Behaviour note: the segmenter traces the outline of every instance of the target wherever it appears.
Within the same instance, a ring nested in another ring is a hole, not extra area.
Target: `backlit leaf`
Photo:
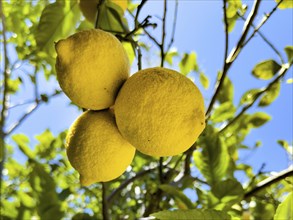
[[[279,71],[281,67],[276,61],[272,60],[266,60],[259,63],[253,68],[252,73],[255,77],[261,79],[266,80],[270,79]]]
[[[169,219],[176,220],[185,220],[189,219],[196,220],[230,220],[231,216],[226,213],[221,211],[213,210],[205,209],[207,210],[199,209],[191,209],[189,210],[182,210],[166,211],[162,211],[155,213],[151,214],[151,216],[153,216],[157,218],[158,219],[165,220],[171,220]]]
[[[190,200],[185,194],[181,192],[181,190],[174,187],[170,185],[165,184],[161,185],[158,187],[169,195],[173,197],[174,197],[176,203],[176,200],[180,200],[185,205],[186,209],[191,209],[196,207],[194,205]]]
[[[200,72],[200,81],[202,85],[205,89],[208,89],[209,87],[209,80],[207,76],[202,72]]]
[[[216,123],[222,122],[233,117],[236,111],[236,109],[234,105],[230,102],[226,102],[224,103],[223,103],[215,109],[215,110],[211,116],[211,120]]]
[[[293,8],[293,1],[291,0],[283,0],[282,4],[281,2],[280,5],[277,7],[281,9]],[[279,1],[280,3],[280,0],[275,0],[277,4]]]
[[[52,56],[55,54],[54,43],[55,42],[63,38],[67,38],[71,34],[74,32],[76,24],[80,17],[80,12],[78,4],[78,0],[65,1],[61,0],[55,0],[57,1],[46,6],[42,13],[38,27],[35,33],[35,37],[40,51],[46,51]]]
[[[224,203],[241,201],[244,194],[244,191],[242,186],[237,180],[233,179],[226,179],[226,180],[218,182],[212,187],[212,191],[214,195],[218,198]]]
[[[249,116],[248,119],[247,123],[251,125],[256,128],[261,126],[265,124],[267,122],[271,120],[271,116],[263,112],[258,112],[256,113],[255,113]]]
[[[183,75],[187,75],[192,71],[198,71],[198,67],[196,59],[196,54],[195,52],[191,52],[190,54],[186,53],[184,54],[182,59],[179,64],[180,70],[180,71]]]
[[[259,106],[263,107],[266,106],[270,105],[279,95],[280,91],[280,87],[281,87],[280,81],[279,81],[275,83],[274,83],[269,90],[265,92],[261,99],[259,103]]]
[[[256,95],[262,90],[260,89],[253,89],[249,90],[242,95],[240,102],[240,104],[250,104],[256,99]]]
[[[172,50],[168,51],[168,52],[165,57],[166,62],[171,65],[173,65],[173,58],[179,55],[180,54],[176,51],[178,50],[173,49],[175,50]]]
[[[293,61],[293,46],[286,46],[284,49],[287,55],[288,61],[289,63]],[[293,0],[292,3],[293,5]]]
[[[12,138],[16,144],[17,144],[20,149],[28,158],[33,159],[34,159],[35,155],[31,149],[30,149],[28,145],[29,143],[29,139],[26,135],[22,134],[16,134],[12,136]]]
[[[221,180],[226,174],[227,169],[229,164],[229,156],[227,148],[224,142],[220,136],[213,132],[211,127],[207,127],[201,141],[199,143],[202,149],[201,153],[199,150],[195,151],[193,156],[196,167],[198,168],[205,178],[210,185],[212,185],[217,182]]]
[[[290,79],[287,79],[286,83],[288,84],[292,84],[293,82],[293,78],[288,78]]]
[[[234,97],[234,87],[230,79],[226,76],[225,78],[222,86],[217,97],[218,101],[221,103],[223,103],[229,101],[233,101]],[[218,80],[219,80],[222,74],[221,72],[218,72]]]
[[[274,219],[274,220],[285,219],[293,219],[293,196],[292,192],[288,194],[286,198],[278,207],[275,214]]]

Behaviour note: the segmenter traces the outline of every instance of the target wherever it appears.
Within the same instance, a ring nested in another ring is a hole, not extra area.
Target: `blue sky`
[[[198,64],[211,81],[209,90],[205,90],[200,85],[198,77],[195,77],[195,82],[203,93],[207,106],[213,93],[213,87],[215,78],[218,71],[222,68],[224,49],[224,30],[222,20],[222,1],[216,0],[200,1],[196,0],[192,1],[179,0],[179,6],[178,19],[174,45],[179,53],[195,51],[197,55]],[[252,108],[249,112],[264,111],[268,113],[272,116],[272,120],[259,129],[253,130],[245,142],[246,145],[252,147],[258,139],[262,141],[262,146],[253,154],[246,161],[254,166],[255,171],[259,169],[262,163],[266,163],[265,171],[279,171],[286,168],[289,162],[286,153],[275,141],[282,139],[292,142],[292,114],[293,110],[292,101],[292,84],[286,84],[284,81],[281,88],[281,93],[277,100],[270,106],[262,109]],[[36,142],[33,137],[48,128],[55,134],[69,128],[71,124],[81,113],[76,107],[70,106],[68,98],[64,94],[52,99],[50,103],[41,105],[39,109],[30,116],[14,133],[24,133],[28,135],[32,141],[32,146]],[[279,61],[278,57],[270,47],[257,35],[245,48],[230,70],[229,76],[234,84],[235,92],[235,104],[238,104],[241,96],[248,89],[265,86],[268,82],[256,79],[251,75],[251,71],[256,63],[266,59],[274,59]],[[260,31],[277,47],[284,57],[286,57],[283,48],[288,45],[293,45],[292,21],[293,15],[292,9],[277,11]],[[141,14],[141,19],[150,14],[162,14],[162,9],[163,1],[153,1],[148,1]],[[32,88],[27,83],[22,90],[11,102],[15,103],[33,98]],[[40,90],[49,93],[59,86],[53,78],[48,82],[39,74]],[[274,0],[264,0],[261,5],[259,15],[256,19],[256,24],[261,20],[264,13],[270,11],[275,5]],[[242,30],[243,22],[239,21],[234,30],[230,35],[230,51],[236,43]],[[22,106],[12,110],[9,119],[9,123],[17,121],[19,116],[28,106]],[[169,10],[167,37],[170,37],[174,5],[174,1],[170,1]],[[152,65],[158,65],[156,54],[153,56],[148,56],[143,57],[151,61]],[[287,74],[286,79],[292,78],[292,67]],[[253,1],[242,1],[249,5],[248,11],[250,9]],[[146,60],[143,64],[144,69],[149,66]],[[241,157],[246,158],[247,152],[243,151]],[[25,159],[18,152],[17,156],[21,160]],[[153,16],[153,22],[159,22],[159,19]],[[136,65],[134,62],[132,73],[136,71]],[[29,82],[29,79],[24,77],[25,82]],[[26,74],[19,71],[20,76]],[[175,65],[174,69],[179,69]]]

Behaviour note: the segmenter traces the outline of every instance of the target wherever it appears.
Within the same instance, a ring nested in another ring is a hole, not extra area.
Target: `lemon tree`
[[[85,219],[94,220],[155,218],[160,219],[266,219],[271,220],[290,219],[292,211],[292,152],[290,89],[292,85],[292,32],[287,30],[292,26],[291,0],[262,1],[197,1],[72,0],[0,1],[0,42],[1,46],[0,85],[0,211],[1,219],[66,219],[71,220]],[[131,59],[133,65],[128,65],[127,54]]]

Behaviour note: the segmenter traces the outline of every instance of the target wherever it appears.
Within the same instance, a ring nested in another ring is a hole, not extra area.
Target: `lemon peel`
[[[79,172],[81,185],[86,186],[90,185],[96,182],[107,182],[120,176],[132,162],[135,152],[135,148],[124,139],[119,132],[116,125],[114,115],[110,112],[106,110],[100,111],[89,111],[84,112],[80,117],[78,117],[69,129],[66,139],[66,150],[68,158],[72,166]]]
[[[101,30],[92,29],[76,33],[67,38],[68,39],[58,41],[55,46],[57,54],[56,70],[57,74],[57,78],[61,88],[70,99],[74,103],[83,108],[95,110],[105,109],[113,105],[119,89],[124,82],[129,76],[130,67],[128,57],[122,45],[114,35]]]
[[[205,127],[204,102],[201,92],[192,81],[178,72],[165,68],[156,67],[139,71],[128,79],[121,88],[115,102],[115,113],[118,129],[125,138],[127,140],[142,153],[153,156],[170,156],[179,154],[191,147]]]

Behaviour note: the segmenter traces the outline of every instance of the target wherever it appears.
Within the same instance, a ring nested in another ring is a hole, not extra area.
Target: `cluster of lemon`
[[[153,156],[170,156],[179,154],[191,147],[205,127],[204,110],[204,104],[202,95],[194,83],[180,73],[169,69],[157,67],[142,70],[129,77],[130,66],[127,54],[119,41],[113,34],[100,30],[95,29],[79,32],[56,44],[57,59],[56,66],[57,78],[64,93],[77,105],[88,110],[78,117],[69,130],[66,140],[66,149],[69,160],[73,167],[79,172],[81,184],[86,186],[96,182],[103,182],[112,180],[121,175],[132,162],[136,149],[145,154]]]

